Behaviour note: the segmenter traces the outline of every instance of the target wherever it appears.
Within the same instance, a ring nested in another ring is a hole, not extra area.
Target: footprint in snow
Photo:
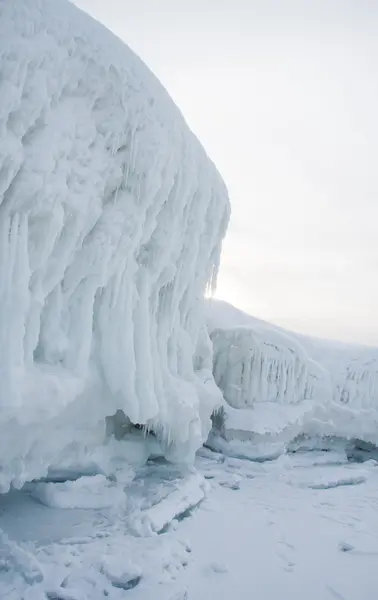
[[[228,569],[227,566],[221,563],[215,562],[213,562],[209,564],[208,569],[211,572],[220,574],[227,573],[228,573]]]
[[[188,594],[187,590],[183,590],[183,591],[178,592],[173,596],[168,600],[188,600]]]
[[[355,549],[355,547],[351,544],[347,542],[343,541],[339,543],[339,550],[343,552],[349,552]]]
[[[219,481],[219,485],[223,487],[228,488],[232,490],[239,490],[242,479],[241,477],[235,474],[234,475],[227,479]]]

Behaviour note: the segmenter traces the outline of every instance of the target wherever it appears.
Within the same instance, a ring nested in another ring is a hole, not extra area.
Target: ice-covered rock
[[[318,363],[312,360],[299,342],[293,337],[275,327],[252,318],[223,303],[211,301],[210,305],[209,322],[210,335],[214,347],[213,370],[215,381],[222,391],[225,401],[223,422],[218,430],[222,437],[229,442],[236,439],[242,442],[250,441],[255,444],[276,441],[279,437],[283,443],[289,441],[301,433],[315,405],[328,405],[331,400],[331,384],[328,372]],[[208,440],[213,447],[220,442],[213,437]],[[216,416],[214,422],[217,430]]]
[[[147,536],[162,532],[168,528],[175,520],[181,520],[190,514],[205,498],[208,487],[206,482],[201,474],[194,472],[187,475],[182,479],[178,479],[173,485],[173,489],[163,498],[157,503],[145,510],[141,511],[136,511],[136,515],[131,514],[129,518],[129,525],[130,529],[134,534],[142,536]]]
[[[227,402],[234,408],[248,407],[260,402],[274,402],[280,404],[297,404],[305,400],[319,398],[330,391],[328,373],[309,358],[304,350],[296,340],[274,329],[254,327],[236,327],[232,329],[216,329],[210,333],[214,348],[214,377]]]
[[[133,423],[146,424],[164,440],[169,455],[180,460],[189,459],[208,433],[211,411],[220,398],[211,373],[211,346],[203,324],[203,298],[206,287],[215,284],[222,238],[229,218],[228,195],[222,180],[165,90],[133,52],[101,25],[66,0],[0,0],[0,14],[0,469],[1,489],[43,475],[51,461],[56,464],[69,445],[92,446],[103,439],[105,417],[121,409]]]

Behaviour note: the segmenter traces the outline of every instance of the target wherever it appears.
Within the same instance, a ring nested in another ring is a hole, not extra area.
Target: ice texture
[[[215,285],[221,246],[229,216],[229,198],[222,179],[163,87],[135,54],[108,30],[66,0],[0,0],[0,486],[2,490],[43,474],[51,462],[55,463],[73,447],[93,446],[103,439],[105,417],[121,409],[132,423],[145,424],[164,440],[166,453],[176,460],[189,460],[208,433],[210,415],[220,396],[212,376],[212,350],[204,323],[203,297],[206,289]]]

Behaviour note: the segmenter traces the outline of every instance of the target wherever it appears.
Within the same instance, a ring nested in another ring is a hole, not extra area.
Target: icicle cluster
[[[216,275],[221,244],[229,218],[229,198],[221,178],[164,89],[145,66],[120,40],[66,0],[1,0],[0,9],[0,450],[3,486],[40,475],[53,457],[58,456],[70,444],[91,443],[102,427],[104,417],[121,409],[132,421],[156,429],[178,459],[189,458],[208,433],[210,413],[220,397],[211,375],[211,347],[203,325],[202,296]]]
[[[307,356],[300,344],[290,337],[268,328],[261,332],[251,327],[237,327],[233,329],[216,329],[210,334],[214,347],[214,365],[213,369],[215,380],[222,391],[227,402],[234,408],[245,408],[259,402],[275,402],[281,404],[296,404],[305,400],[320,399],[323,392],[328,393],[329,387],[328,379],[324,370]]]
[[[311,437],[337,437],[349,439],[354,438],[378,444],[378,349],[344,344],[290,333],[270,324],[259,320],[223,302],[211,301],[208,306],[208,323],[214,345],[214,376],[224,395],[226,403],[225,435],[240,439],[251,438],[251,434],[268,435],[288,441],[301,433]]]

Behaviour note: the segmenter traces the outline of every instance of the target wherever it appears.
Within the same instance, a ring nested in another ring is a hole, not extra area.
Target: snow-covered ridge
[[[52,459],[56,461],[69,444],[79,447],[102,440],[104,417],[120,409],[135,423],[148,424],[170,443],[170,451],[181,459],[190,457],[206,436],[213,408],[220,398],[211,374],[211,347],[204,323],[202,300],[206,287],[215,284],[221,244],[229,218],[229,198],[222,180],[165,90],[140,60],[120,40],[66,0],[0,0],[0,404],[0,457],[3,488],[41,475]]]

